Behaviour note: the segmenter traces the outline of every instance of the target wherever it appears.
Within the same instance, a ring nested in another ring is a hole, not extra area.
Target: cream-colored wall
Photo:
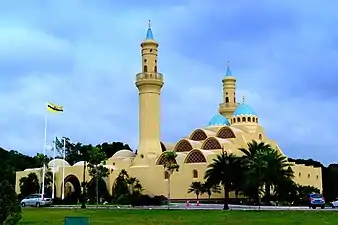
[[[307,166],[303,165],[293,164],[292,169],[294,172],[294,176],[293,180],[298,184],[304,185],[306,186],[308,185],[313,186],[317,188],[322,192],[323,191],[322,182],[322,168],[320,167]]]

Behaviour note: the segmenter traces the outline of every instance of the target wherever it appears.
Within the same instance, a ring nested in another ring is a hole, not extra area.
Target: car
[[[34,206],[38,207],[43,206],[48,206],[52,204],[52,198],[46,197],[42,194],[32,194],[26,197],[27,198],[22,199],[21,203],[20,203],[22,207],[30,206]]]
[[[332,208],[337,208],[338,206],[338,199],[335,200],[331,202]]]
[[[325,200],[323,196],[324,195],[319,194],[315,193],[317,194],[308,194],[307,197],[308,204],[309,208],[313,208],[314,209],[317,207],[321,207],[323,210],[325,207]]]

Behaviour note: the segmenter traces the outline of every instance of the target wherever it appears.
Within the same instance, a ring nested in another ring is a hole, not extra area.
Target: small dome
[[[85,161],[78,161],[80,162],[76,162],[73,166],[84,166]]]
[[[124,149],[125,150],[120,150],[113,155],[112,158],[130,158],[135,157],[135,153],[130,150]]]
[[[220,114],[219,114],[215,116],[209,121],[208,126],[221,126],[225,125],[229,126],[230,124],[227,118]]]
[[[234,113],[233,112],[233,116],[242,116],[244,115],[257,116],[257,115],[253,109],[252,108],[252,107],[244,103],[240,103],[237,107]]]
[[[48,165],[50,167],[57,166],[55,167],[59,166],[63,166],[63,164],[66,166],[70,166],[68,162],[62,159],[57,159],[59,158],[55,159],[54,159],[49,162]]]

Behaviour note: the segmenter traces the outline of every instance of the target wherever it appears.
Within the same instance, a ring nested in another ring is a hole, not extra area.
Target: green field
[[[211,211],[207,210],[203,211],[193,210],[142,210],[96,210],[64,209],[42,208],[38,209],[34,208],[30,209],[28,208],[23,210],[23,217],[19,224],[40,225],[38,224],[59,225],[64,224],[64,217],[69,216],[86,216],[91,218],[91,224],[102,225],[106,224],[140,225],[140,224],[155,225],[165,224],[170,225],[182,224],[183,225],[195,225],[199,224],[208,225],[222,224],[231,225],[307,225],[338,225],[338,216],[337,212],[332,212],[315,210],[311,211]]]

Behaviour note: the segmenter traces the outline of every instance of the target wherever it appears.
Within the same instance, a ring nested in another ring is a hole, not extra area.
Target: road
[[[286,210],[294,211],[298,210],[303,211],[314,211],[314,209],[309,209],[309,207],[303,206],[290,206],[292,207],[284,206],[261,206],[241,205],[229,205],[231,210],[260,210],[264,211],[279,210],[283,210],[288,211]],[[174,204],[170,206],[171,209],[184,210],[223,210],[223,204],[202,204],[196,205],[196,203],[193,203],[188,206],[182,203],[177,203],[179,204]],[[88,209],[116,209],[146,209],[150,210],[153,209],[167,209],[167,206],[139,206],[132,208],[133,207],[119,206],[105,205],[101,205],[97,207],[93,205],[87,206]],[[75,208],[80,208],[80,206],[65,206],[67,205],[59,206],[56,205],[51,207],[60,208],[64,208],[68,209]],[[334,209],[330,207],[327,207],[324,209],[317,208],[316,210],[325,211],[338,211],[338,207]]]

